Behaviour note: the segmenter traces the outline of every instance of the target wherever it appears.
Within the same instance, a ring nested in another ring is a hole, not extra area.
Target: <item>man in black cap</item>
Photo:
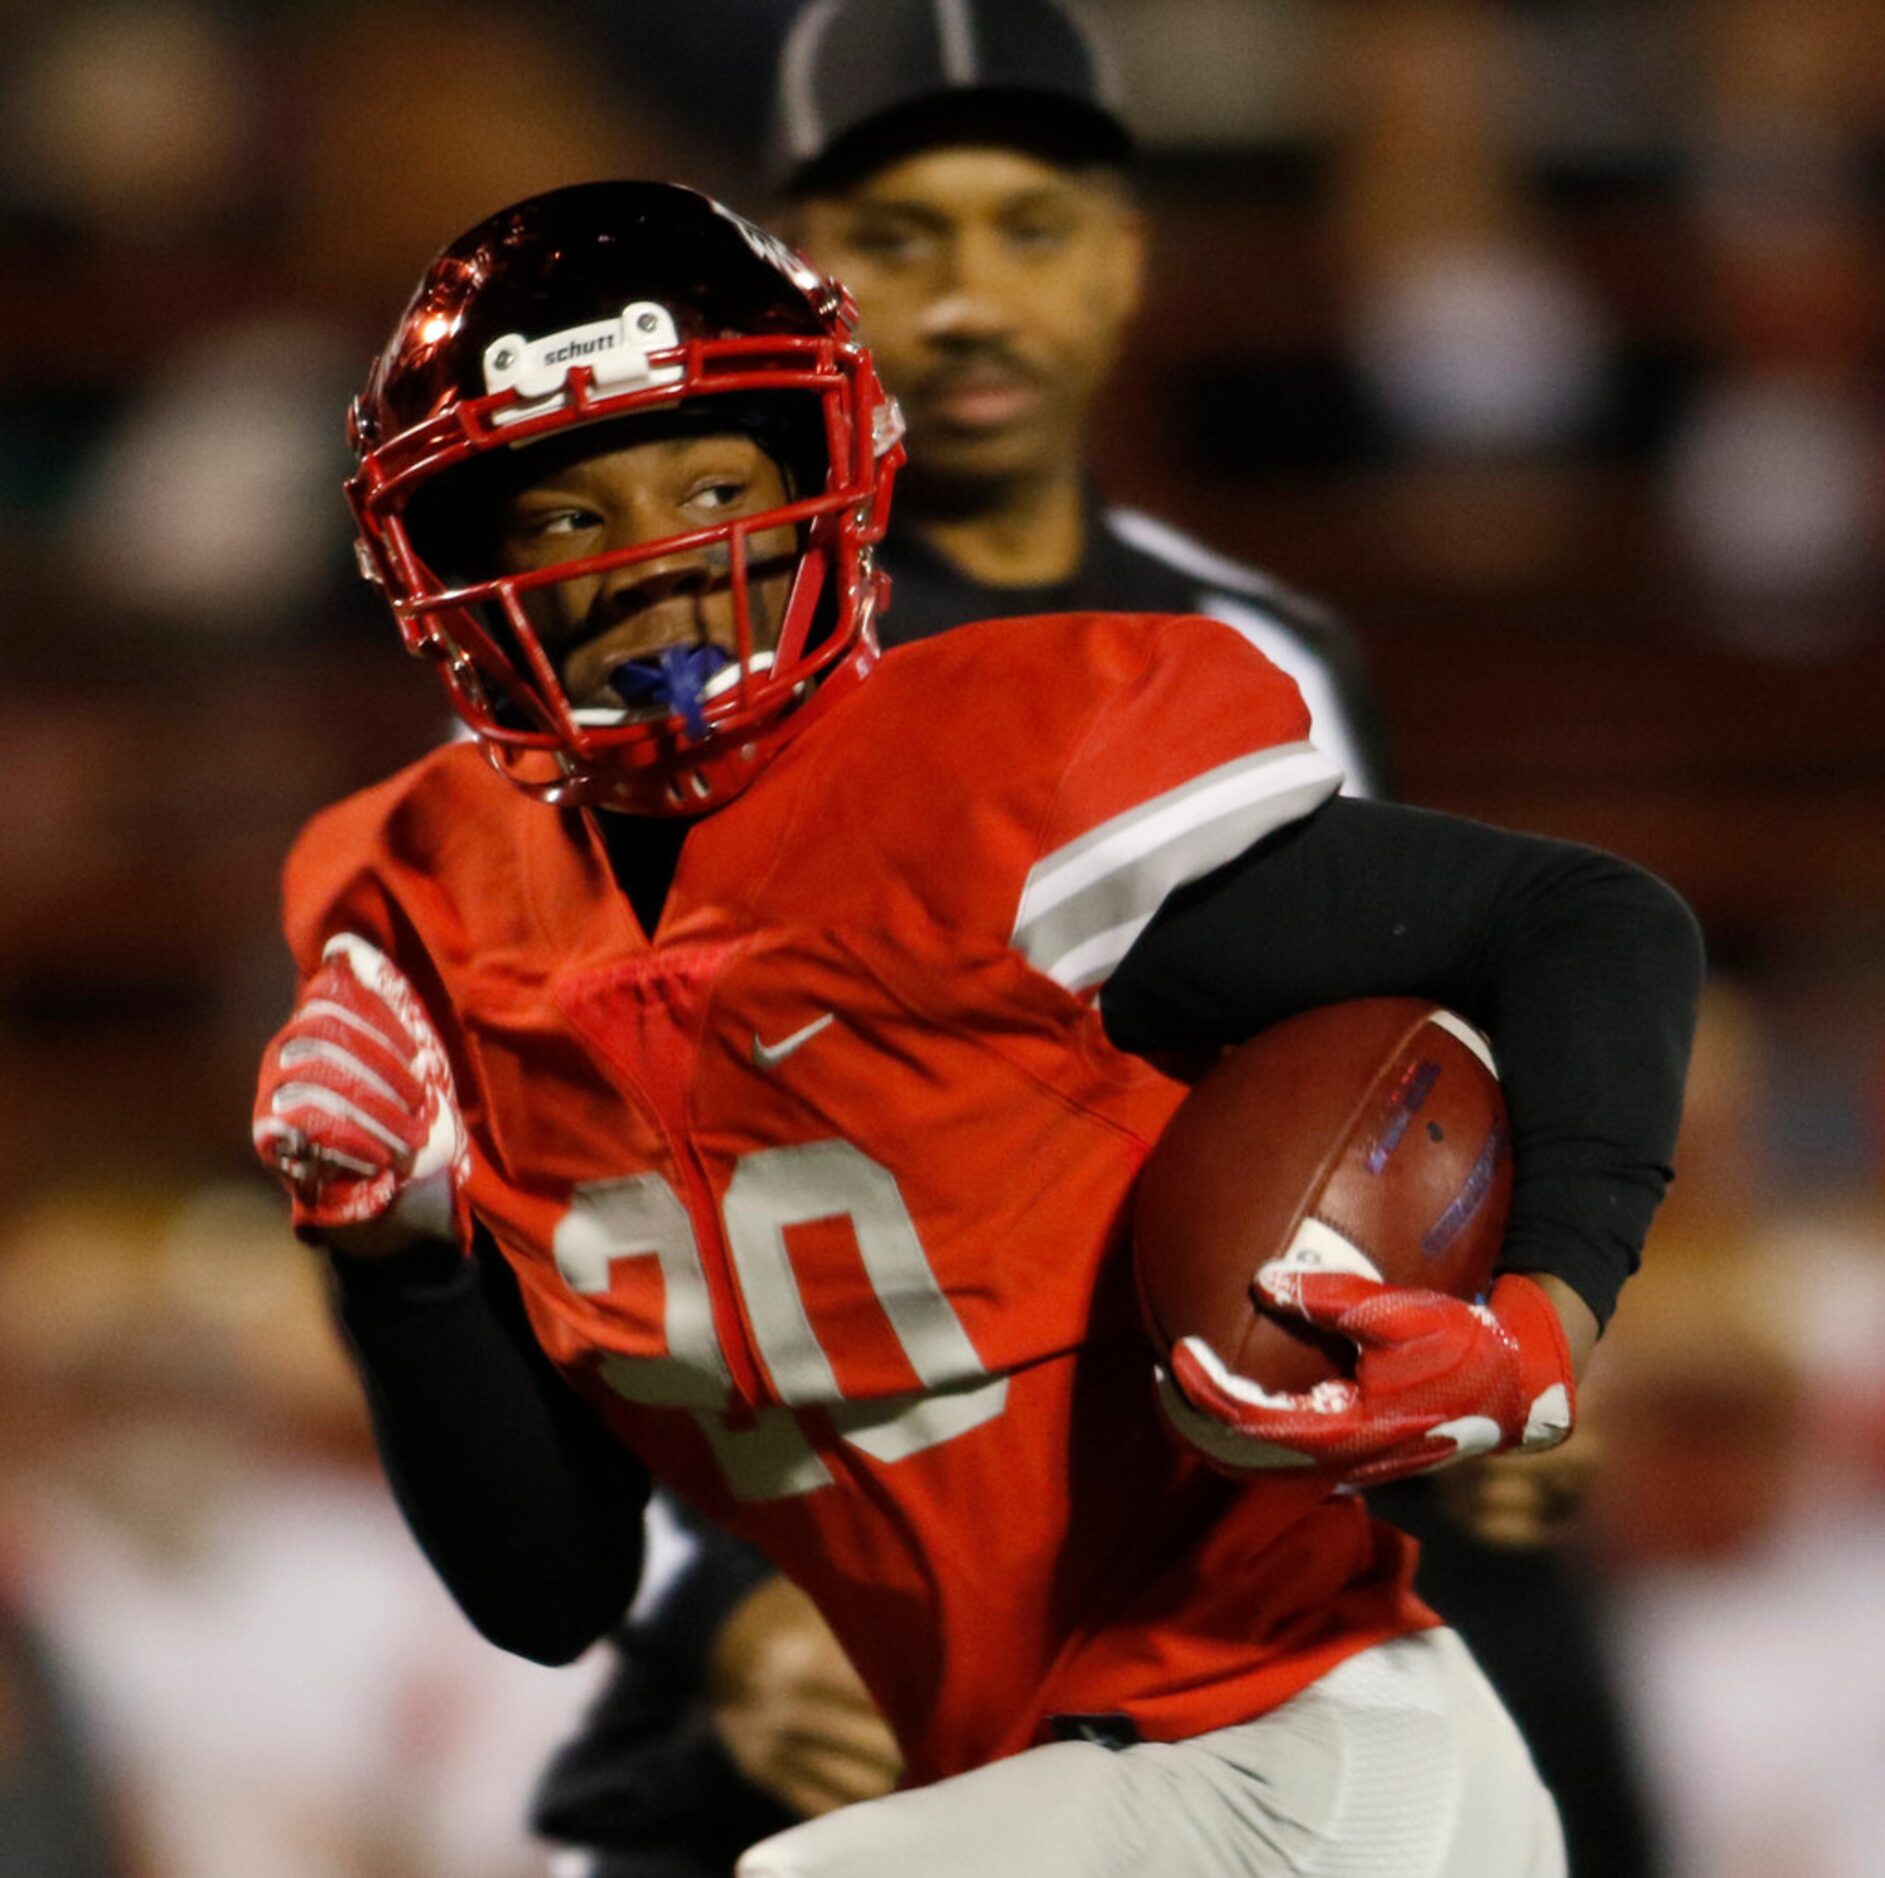
[[[1385,764],[1351,641],[1323,610],[1147,516],[1104,506],[1087,476],[1089,418],[1139,304],[1146,241],[1126,172],[1133,148],[1104,56],[1073,15],[1051,0],[814,0],[796,17],[781,54],[765,179],[783,204],[773,218],[817,264],[846,282],[862,309],[862,333],[908,420],[910,458],[884,559],[896,586],[882,636],[891,648],[978,618],[1097,608],[1206,613],[1236,627],[1296,679],[1311,709],[1317,743],[1345,767],[1351,793],[1379,788]]]

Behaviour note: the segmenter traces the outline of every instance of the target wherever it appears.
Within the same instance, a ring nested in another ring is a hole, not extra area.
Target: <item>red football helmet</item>
[[[877,656],[872,618],[888,585],[872,566],[901,453],[901,419],[852,333],[855,312],[846,292],[773,237],[702,194],[666,183],[608,182],[557,189],[498,212],[451,244],[431,264],[351,413],[358,468],[348,485],[363,571],[386,591],[409,651],[436,660],[452,704],[502,774],[539,799],[655,813],[695,813],[729,800],[805,722],[867,672]],[[785,505],[697,530],[524,573],[501,574],[452,547],[476,512],[476,476],[516,466],[510,452],[589,424],[652,413],[752,434],[788,474]],[[615,712],[574,708],[524,602],[529,590],[672,554],[716,549],[731,596],[738,656],[677,704],[660,688]],[[799,546],[775,646],[755,649],[748,552],[751,538],[790,525]]]

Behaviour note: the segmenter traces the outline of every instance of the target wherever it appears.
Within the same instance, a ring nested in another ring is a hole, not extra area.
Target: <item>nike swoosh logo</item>
[[[799,1030],[773,1044],[765,1043],[755,1031],[752,1044],[752,1060],[757,1067],[770,1072],[835,1021],[835,1013],[828,1012]]]

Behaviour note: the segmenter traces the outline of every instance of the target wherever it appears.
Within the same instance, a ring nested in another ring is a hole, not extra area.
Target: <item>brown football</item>
[[[1503,1235],[1512,1187],[1509,1133],[1503,1096],[1486,1040],[1460,1016],[1423,1000],[1380,997],[1325,1006],[1286,1020],[1227,1053],[1183,1100],[1141,1171],[1135,1199],[1133,1242],[1140,1303],[1161,1355],[1189,1334],[1206,1340],[1231,1370],[1268,1389],[1298,1391],[1353,1370],[1354,1346],[1319,1334],[1261,1303],[1252,1281],[1259,1266],[1280,1259],[1377,1275],[1384,1281],[1474,1298],[1486,1288]]]

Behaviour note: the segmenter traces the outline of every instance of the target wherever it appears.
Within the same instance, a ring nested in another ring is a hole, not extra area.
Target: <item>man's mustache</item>
[[[1040,366],[1007,346],[997,343],[989,343],[952,353],[948,359],[917,378],[915,385],[915,399],[926,400],[949,394],[965,383],[988,377],[1007,378],[1038,388],[1047,384],[1049,375]]]

